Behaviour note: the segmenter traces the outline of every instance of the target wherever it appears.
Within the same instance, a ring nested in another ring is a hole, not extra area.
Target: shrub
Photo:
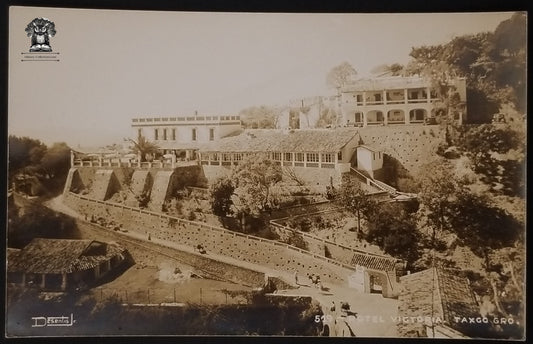
[[[310,220],[307,218],[303,218],[299,221],[298,225],[299,229],[304,232],[309,232],[311,228],[311,220]]]
[[[312,202],[308,199],[304,197],[302,197],[299,199],[299,203],[302,205],[306,205],[311,203]]]
[[[286,243],[304,250],[308,250],[308,245],[307,243],[302,236],[302,235],[296,232],[292,232],[288,238],[287,237]]]

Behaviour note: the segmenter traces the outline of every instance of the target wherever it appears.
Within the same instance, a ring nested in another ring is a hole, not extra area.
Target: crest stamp
[[[50,21],[49,19],[40,17],[32,20],[27,26],[25,30],[28,37],[31,37],[31,45],[29,51],[32,52],[51,52],[52,50],[50,43],[50,38],[56,34],[55,26],[54,22]]]

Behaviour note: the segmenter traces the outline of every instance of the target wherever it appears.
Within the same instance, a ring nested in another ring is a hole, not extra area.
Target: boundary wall
[[[384,297],[396,297],[399,292],[399,282],[396,271],[396,265],[399,261],[392,257],[388,257],[359,250],[339,244],[333,242],[314,235],[284,226],[276,222],[284,219],[280,219],[270,221],[272,228],[282,239],[288,237],[293,233],[299,234],[307,244],[309,251],[315,254],[325,254],[326,246],[331,255],[331,258],[342,263],[355,267],[359,266],[363,268],[365,276],[365,291],[370,292],[374,285],[380,287]]]
[[[355,270],[353,266],[279,242],[241,233],[230,231],[220,227],[211,226],[201,222],[190,221],[160,213],[152,212],[115,203],[97,200],[69,192],[64,195],[66,203],[83,215],[92,215],[101,216],[122,224],[126,228],[146,235],[160,240],[173,242],[191,247],[201,244],[207,251],[226,256],[242,261],[261,265],[275,270],[298,274],[304,277],[308,272],[320,275],[322,281],[344,286],[348,286],[349,276],[353,274]]]

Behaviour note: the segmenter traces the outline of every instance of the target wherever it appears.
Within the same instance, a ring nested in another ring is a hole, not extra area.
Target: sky
[[[500,22],[511,17],[511,12],[427,14],[315,14],[211,13],[72,9],[25,7],[10,7],[9,48],[8,131],[10,135],[27,136],[38,139],[47,144],[64,141],[71,146],[97,146],[123,142],[123,138],[132,136],[131,118],[171,115],[189,115],[195,112],[214,115],[235,114],[247,107],[265,105],[284,106],[291,100],[312,96],[332,94],[325,81],[328,70],[345,61],[349,62],[361,77],[367,76],[374,67],[383,64],[408,63],[411,47],[446,43],[456,36],[494,30]],[[50,40],[53,51],[59,53],[59,62],[41,61],[23,62],[20,55],[29,51],[30,41],[24,30],[35,17],[46,17],[55,23],[56,35]]]

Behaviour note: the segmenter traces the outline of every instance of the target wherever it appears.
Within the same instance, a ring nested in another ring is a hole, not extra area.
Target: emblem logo
[[[54,22],[53,22],[46,18],[36,18],[27,25],[25,30],[28,37],[31,37],[31,45],[29,51],[32,52],[51,52],[52,50],[50,43],[50,38],[54,36],[56,32]]]

